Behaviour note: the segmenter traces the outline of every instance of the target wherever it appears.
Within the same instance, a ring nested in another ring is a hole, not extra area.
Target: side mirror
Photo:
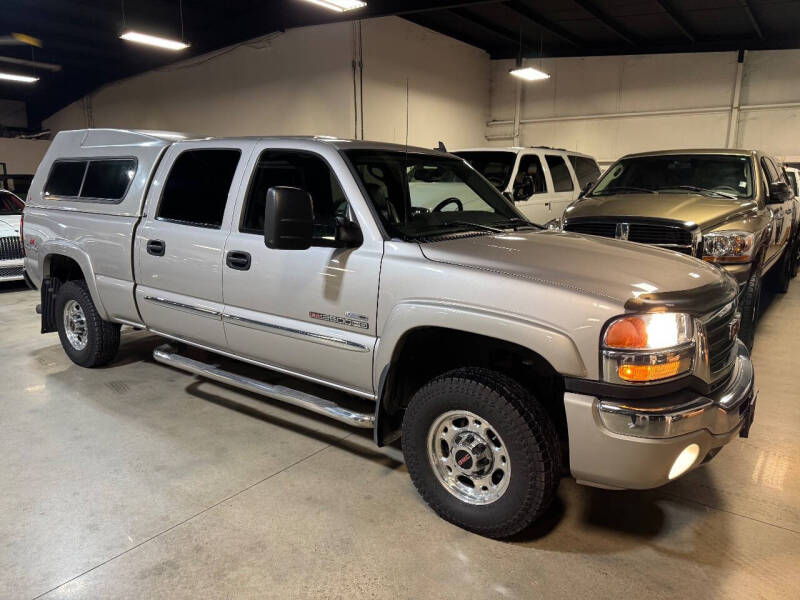
[[[769,197],[767,201],[768,204],[777,204],[787,202],[793,198],[793,194],[789,185],[783,181],[776,182],[771,182],[769,186]]]
[[[363,241],[363,236],[359,225],[355,222],[343,217],[337,217],[336,222],[336,241],[343,247],[352,247],[359,246]]]
[[[514,186],[513,191],[514,201],[522,201],[526,200],[535,193],[535,190],[533,178],[529,175],[523,175],[521,181]]]
[[[588,193],[594,185],[596,182],[592,181],[587,183],[582,190],[577,198],[581,198],[588,194]]]
[[[311,246],[314,219],[312,199],[309,193],[298,188],[280,186],[268,188],[265,208],[264,237],[265,245],[272,249],[299,250],[307,249]]]

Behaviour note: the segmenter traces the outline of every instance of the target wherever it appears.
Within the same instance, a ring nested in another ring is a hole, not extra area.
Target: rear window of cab
[[[44,197],[49,198],[101,202],[118,203],[123,200],[136,173],[137,161],[133,158],[104,158],[96,159],[58,160],[54,162],[44,188]]]

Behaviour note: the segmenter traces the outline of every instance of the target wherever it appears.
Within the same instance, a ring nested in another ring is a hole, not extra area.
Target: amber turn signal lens
[[[643,319],[638,317],[631,317],[616,321],[609,327],[606,333],[605,342],[606,346],[613,348],[626,348],[639,349],[647,347],[648,338],[646,325]]]
[[[671,377],[677,375],[680,369],[680,360],[678,359],[665,363],[653,365],[645,365],[623,364],[618,367],[618,375],[623,381],[640,382],[651,381]]]

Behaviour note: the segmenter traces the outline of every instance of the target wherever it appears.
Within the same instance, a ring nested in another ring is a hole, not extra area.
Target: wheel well
[[[72,258],[62,255],[55,254],[48,256],[46,260],[45,277],[48,277],[60,280],[61,284],[67,281],[85,279],[85,276],[79,264]]]
[[[503,373],[513,378],[532,392],[543,405],[552,419],[563,440],[567,440],[566,417],[563,400],[564,387],[563,379],[541,355],[520,345],[484,335],[438,327],[422,327],[410,331],[402,338],[395,349],[391,363],[382,375],[380,395],[379,428],[376,432],[376,440],[379,444],[390,441],[398,436],[404,410],[413,394],[421,387],[436,376],[459,367],[484,367]]]

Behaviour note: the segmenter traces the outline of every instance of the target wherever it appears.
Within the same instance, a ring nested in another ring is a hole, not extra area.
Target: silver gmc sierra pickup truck
[[[42,332],[57,331],[66,354],[78,365],[92,367],[109,363],[117,352],[122,324],[144,329],[173,341],[153,351],[158,362],[296,405],[357,426],[372,428],[378,446],[401,437],[407,468],[421,495],[442,518],[486,536],[501,537],[520,531],[547,510],[565,470],[581,483],[613,489],[656,487],[711,459],[732,437],[747,435],[755,408],[754,376],[749,354],[738,338],[737,284],[719,268],[670,251],[617,240],[544,230],[528,221],[485,179],[458,156],[419,148],[327,138],[190,138],[173,133],[100,129],[61,132],[55,137],[32,182],[22,224],[26,278],[41,291]],[[191,356],[193,346],[288,375],[280,385],[242,375]]]

